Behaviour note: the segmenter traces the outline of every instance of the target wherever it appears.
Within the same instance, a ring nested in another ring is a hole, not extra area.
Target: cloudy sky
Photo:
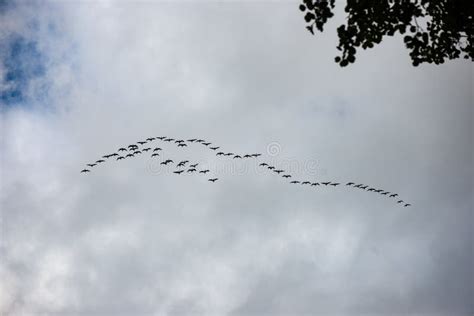
[[[356,63],[342,70],[333,61],[337,43],[335,27],[345,19],[340,14],[328,24],[326,33],[311,37],[295,2],[242,1],[178,2],[64,2],[14,4],[0,3],[0,213],[0,315],[472,315],[473,311],[473,64],[459,59],[440,66],[423,65],[414,69],[400,37],[389,38],[376,48],[358,53]],[[176,138],[203,138],[231,152],[263,154],[257,159],[240,161],[219,157],[201,145],[178,150],[173,144],[162,144],[163,154],[172,159],[197,161],[220,179],[215,184],[198,175],[177,176],[147,155],[118,162],[110,160],[86,175],[78,173],[87,164],[130,143],[160,135]],[[315,188],[293,184],[255,165],[263,160],[292,172],[294,180],[358,182],[397,193],[413,206],[402,208],[393,199],[347,187]]]

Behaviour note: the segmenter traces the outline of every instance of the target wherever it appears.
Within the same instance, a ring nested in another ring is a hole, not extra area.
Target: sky
[[[339,1],[336,17],[327,24],[326,31],[311,37],[296,3],[281,1],[133,2],[89,1],[0,3],[0,315],[470,315],[474,314],[473,234],[473,64],[459,59],[440,65],[413,66],[400,36],[384,39],[378,47],[358,52],[356,63],[341,69],[335,62],[337,40],[336,27],[345,20]],[[205,139],[232,152],[263,154],[257,159],[243,161],[218,157],[201,145],[178,149],[173,144],[161,144],[166,156],[176,161],[188,159],[211,171],[219,180],[212,184],[199,175],[176,175],[147,156],[121,161],[108,161],[84,175],[79,172],[87,164],[130,143],[156,136]],[[295,185],[257,166],[262,160],[292,172],[294,179],[363,183],[397,193],[413,206],[403,208],[392,199],[344,186],[328,188]]]

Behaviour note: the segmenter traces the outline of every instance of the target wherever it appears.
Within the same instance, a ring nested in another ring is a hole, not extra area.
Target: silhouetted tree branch
[[[392,36],[397,33],[404,34],[404,41],[414,66],[424,62],[439,64],[444,63],[445,59],[454,59],[462,57],[474,61],[473,37],[474,31],[474,0],[440,0],[434,1],[420,0],[347,0],[345,11],[347,15],[346,24],[338,27],[339,44],[336,48],[342,53],[334,59],[342,68],[355,61],[356,50],[360,47],[364,49],[371,48],[380,43],[384,36]],[[304,19],[309,24],[305,27],[314,35],[316,31],[323,31],[323,27],[334,14],[335,0],[303,0],[299,7],[304,14]]]

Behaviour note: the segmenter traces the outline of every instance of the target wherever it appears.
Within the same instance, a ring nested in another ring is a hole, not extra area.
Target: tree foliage
[[[447,59],[465,58],[474,61],[473,41],[474,37],[474,0],[439,0],[435,1],[419,0],[347,0],[345,11],[347,13],[346,24],[340,25],[337,30],[339,41],[337,48],[341,53],[334,60],[342,67],[355,62],[357,48],[371,48],[380,43],[384,36],[393,36],[398,33],[402,34],[404,42],[415,67],[424,62],[430,63],[441,64]],[[304,18],[307,23],[306,28],[314,35],[316,31],[322,32],[325,25],[330,18],[334,16],[335,0],[303,0],[299,7],[304,14]]]

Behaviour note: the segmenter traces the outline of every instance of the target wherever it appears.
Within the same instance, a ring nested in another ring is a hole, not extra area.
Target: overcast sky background
[[[306,31],[303,17],[295,2],[120,2],[75,2],[27,4],[0,4],[0,135],[1,175],[0,315],[452,315],[473,315],[473,65],[462,60],[414,68],[399,36],[386,39],[374,49],[358,52],[356,64],[342,69],[334,63],[337,41],[335,28],[345,19],[341,14],[327,25],[326,32],[313,37]],[[163,135],[178,138],[202,137],[233,152],[263,154],[262,160],[291,169],[294,177],[303,180],[356,181],[398,193],[414,206],[402,208],[391,199],[344,187],[320,189],[292,185],[276,176],[255,167],[255,162],[220,159],[201,145],[178,150],[171,145],[162,145],[170,159],[190,159],[210,168],[220,179],[213,184],[198,176],[175,176],[144,156],[133,160],[108,162],[86,175],[78,173],[86,164],[140,139]]]

